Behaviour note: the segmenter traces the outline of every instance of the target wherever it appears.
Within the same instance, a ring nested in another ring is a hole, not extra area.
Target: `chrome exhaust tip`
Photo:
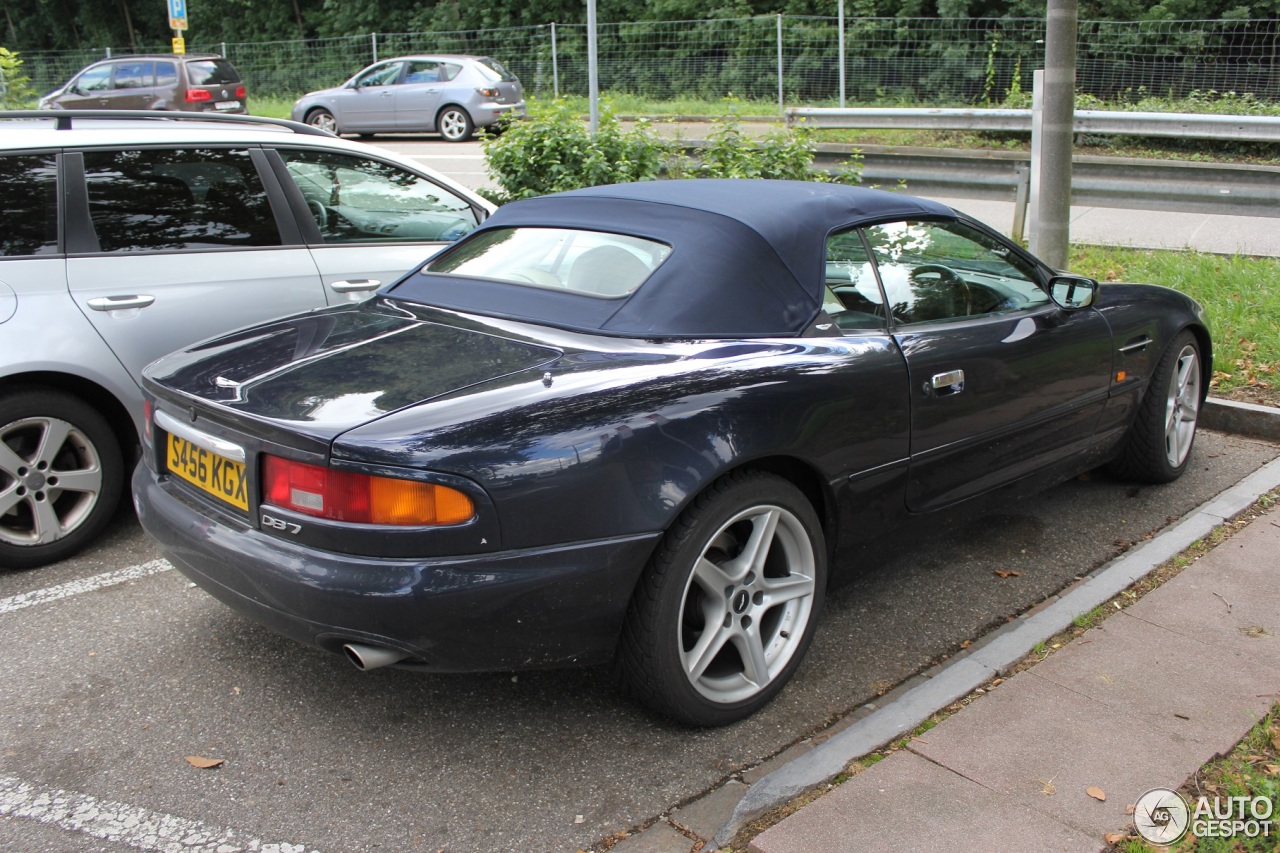
[[[391,665],[396,663],[408,657],[406,653],[393,649],[356,643],[347,643],[342,646],[342,650],[355,667],[363,672]]]

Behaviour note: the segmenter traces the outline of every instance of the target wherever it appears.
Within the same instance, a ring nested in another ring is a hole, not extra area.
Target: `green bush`
[[[812,131],[806,128],[772,130],[758,136],[748,135],[735,114],[716,119],[705,144],[691,156],[680,141],[661,140],[646,121],[639,122],[625,130],[609,103],[601,103],[598,132],[592,137],[575,106],[564,100],[533,103],[526,118],[505,123],[501,134],[482,141],[490,173],[502,189],[486,194],[498,203],[589,186],[656,179],[664,175],[671,178],[760,178],[860,183],[861,158],[853,157],[850,165],[833,177],[812,171],[815,148]]]
[[[499,136],[486,136],[482,144],[490,174],[500,183],[501,191],[490,195],[499,203],[589,186],[656,179],[660,175],[669,145],[657,138],[644,122],[626,130],[606,103],[601,106],[597,133],[592,135],[578,113],[564,100],[531,103],[527,118],[505,123]]]
[[[16,109],[32,107],[36,94],[31,85],[29,77],[22,73],[22,62],[17,53],[0,46],[0,109]]]

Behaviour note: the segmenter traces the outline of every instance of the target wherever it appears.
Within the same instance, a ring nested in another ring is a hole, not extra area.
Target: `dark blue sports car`
[[[363,670],[392,664],[442,672],[609,663],[634,696],[661,713],[697,726],[729,723],[756,711],[787,683],[810,645],[829,576],[857,549],[915,517],[950,510],[997,489],[1046,486],[1100,465],[1151,483],[1174,480],[1186,466],[1210,372],[1210,338],[1196,302],[1172,290],[1059,274],[985,226],[943,205],[904,195],[825,184],[749,181],[669,181],[594,188],[509,204],[473,232],[364,304],[324,309],[236,332],[167,356],[146,371],[148,442],[133,484],[141,522],[183,574],[235,609],[298,641],[348,655]]]

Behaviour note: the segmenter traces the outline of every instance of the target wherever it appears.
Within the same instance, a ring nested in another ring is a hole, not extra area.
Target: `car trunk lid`
[[[561,354],[556,350],[454,326],[362,308],[344,308],[319,311],[248,329],[186,348],[151,365],[144,373],[151,391],[175,401],[201,401],[210,405],[224,421],[251,421],[268,430],[276,441],[288,436],[328,443],[341,433],[408,406],[548,362]]]

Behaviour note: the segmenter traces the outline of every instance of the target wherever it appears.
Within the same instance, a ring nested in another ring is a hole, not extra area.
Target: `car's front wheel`
[[[307,124],[317,128],[334,134],[338,134],[338,128],[336,120],[331,112],[322,108],[316,108],[307,113],[305,120]]]
[[[474,130],[472,119],[465,109],[455,106],[448,106],[439,113],[436,124],[437,130],[446,141],[453,142],[467,141],[472,137]]]
[[[82,400],[59,391],[33,388],[16,390],[0,396],[0,505],[0,564],[12,568],[32,568],[69,557],[91,542],[109,521],[118,504],[123,485],[124,467],[118,440],[106,420]]]
[[[637,699],[662,714],[693,726],[725,725],[749,716],[769,702],[791,678],[810,644],[825,594],[826,552],[822,530],[812,505],[792,483],[771,474],[747,471],[729,475],[716,482],[684,512],[669,531],[650,562],[634,596],[619,645],[615,668],[622,683]]]
[[[1202,368],[1199,343],[1192,332],[1184,330],[1175,337],[1161,357],[1142,400],[1121,455],[1110,467],[1111,472],[1122,477],[1152,483],[1168,483],[1180,476],[1187,464],[1194,441],[1202,397]]]

